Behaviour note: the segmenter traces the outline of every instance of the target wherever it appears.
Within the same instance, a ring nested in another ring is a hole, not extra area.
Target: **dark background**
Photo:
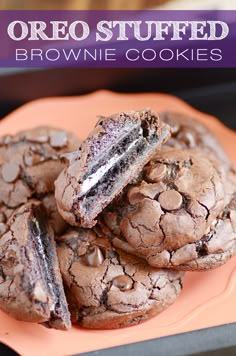
[[[128,69],[64,69],[42,70],[10,70],[1,69],[0,72],[0,117],[2,117],[15,108],[23,103],[36,98],[61,95],[75,95],[87,93],[99,89],[107,89],[124,92],[140,92],[144,91],[155,92],[163,92],[172,93],[182,98],[200,110],[210,113],[218,117],[226,124],[236,130],[236,122],[235,118],[236,112],[235,97],[236,99],[236,69]]]

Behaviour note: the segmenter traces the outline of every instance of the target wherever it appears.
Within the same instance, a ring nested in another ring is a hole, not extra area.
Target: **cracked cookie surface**
[[[202,123],[198,120],[196,120],[188,115],[180,113],[172,112],[164,112],[160,114],[160,118],[172,128],[171,138],[167,141],[166,145],[178,149],[191,149],[196,148],[201,150],[206,153],[208,158],[215,160],[216,159],[222,163],[224,167],[230,167],[231,163],[228,157],[223,148],[217,139],[211,131]]]
[[[78,140],[71,134],[63,130],[46,127],[39,127],[37,128],[20,132],[13,136],[5,136],[0,138],[0,204],[3,204],[10,208],[18,207],[21,203],[26,203],[28,199],[34,196],[41,196],[54,191],[54,182],[63,167],[60,159],[60,155],[73,150],[78,147]]]
[[[35,200],[31,200],[14,211],[9,219],[0,221],[0,308],[12,316],[19,320],[44,324],[57,329],[68,329],[70,326],[70,316],[68,310],[59,269],[53,231],[47,222],[46,216],[46,212],[41,202]]]
[[[144,169],[139,183],[128,186],[124,194],[115,202],[108,207],[99,217],[99,225],[103,232],[112,239],[112,243],[117,247],[146,259],[150,265],[157,267],[175,267],[182,264],[181,258],[191,257],[188,252],[184,250],[185,246],[201,239],[213,222],[223,210],[225,203],[224,197],[225,193],[223,183],[221,178],[212,162],[205,158],[201,151],[188,149],[183,151],[165,146]],[[172,251],[181,250],[180,259],[172,262]]]
[[[223,210],[213,222],[204,236],[198,241],[192,244],[189,244],[176,251],[172,251],[172,264],[178,266],[176,267],[182,270],[206,270],[220,266],[229,260],[232,256],[236,254],[236,191],[231,197],[231,201],[227,204]]]
[[[77,228],[77,230],[72,230],[62,236],[57,250],[59,262],[63,280],[66,287],[69,304],[73,322],[87,328],[104,329],[120,328],[137,324],[150,318],[160,313],[175,301],[182,288],[183,272],[170,270],[161,270],[150,266],[144,261],[119,249],[114,249],[108,239],[104,237],[99,237],[91,230]]]
[[[0,138],[0,211],[7,210],[9,215],[11,209],[15,209],[24,204],[31,198],[35,198],[43,200],[51,218],[56,233],[62,233],[66,224],[58,213],[53,195],[54,191],[54,182],[64,166],[60,159],[60,155],[77,149],[80,141],[72,134],[63,130],[47,127],[38,127],[30,130],[20,132],[13,136],[4,136]]]
[[[140,111],[122,112],[106,118],[101,117],[94,129],[87,138],[81,145],[81,149],[78,153],[78,158],[75,154],[70,162],[69,166],[62,171],[55,183],[55,194],[59,211],[62,216],[69,224],[82,227],[91,227],[95,225],[97,216],[123,189],[130,182],[136,177],[154,153],[170,136],[170,129],[168,125],[162,123],[156,113],[148,109]]]

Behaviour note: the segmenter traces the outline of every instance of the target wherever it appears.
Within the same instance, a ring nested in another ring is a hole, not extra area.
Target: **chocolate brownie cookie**
[[[46,210],[48,221],[50,225],[53,229],[55,234],[55,238],[57,238],[67,230],[68,225],[65,221],[61,216],[58,211],[56,202],[55,197],[53,193],[49,194],[48,194],[42,198],[41,199],[42,202]]]
[[[58,211],[54,195],[53,192],[42,197],[41,200],[46,210],[46,213],[48,221],[51,227],[53,228],[55,235],[56,238],[66,231],[68,224],[63,220]],[[0,208],[0,223],[2,222],[6,223],[14,213],[16,209],[14,208],[9,208],[5,205],[1,205]]]
[[[230,160],[220,143],[211,131],[202,123],[184,114],[170,112],[160,113],[161,119],[172,127],[172,134],[170,139],[166,143],[167,146],[177,149],[197,149],[202,151],[207,158],[211,160],[222,180],[225,187],[225,206],[229,203],[232,198],[232,196],[236,189],[236,173],[231,161]]]
[[[155,152],[170,136],[170,131],[169,127],[161,122],[156,114],[149,109],[137,112],[124,112],[113,115],[107,118],[101,117],[95,128],[88,137],[82,144],[78,157],[74,155],[69,166],[59,176],[55,184],[56,188],[55,193],[59,211],[62,216],[69,224],[78,226],[91,227],[95,225],[97,215],[122,191],[124,187],[134,179],[150,159]]]
[[[41,323],[53,328],[62,329],[68,329],[70,326],[70,317],[64,292],[56,254],[56,248],[54,240],[53,231],[47,223],[45,210],[41,202],[34,200],[30,200],[15,211],[7,222],[3,220],[0,225],[0,308],[12,316],[19,320]]]
[[[216,158],[222,165],[230,167],[231,163],[227,155],[219,142],[212,132],[202,123],[186,114],[184,114],[173,112],[164,112],[160,114],[160,118],[172,128],[172,132],[171,137],[166,144],[171,147],[182,149],[189,149],[197,148],[208,154],[208,158],[214,159]]]
[[[178,271],[156,269],[150,266],[144,261],[134,256],[130,255],[119,249],[115,250],[107,238],[98,238],[91,230],[81,229],[72,230],[63,236],[58,248],[58,256],[63,279],[67,289],[68,300],[73,322],[87,328],[102,329],[108,329],[119,328],[134,325],[144,321],[160,313],[175,301],[182,288],[183,273]]]
[[[183,259],[186,246],[200,240],[223,210],[225,205],[224,197],[225,193],[223,183],[212,162],[208,160],[199,150],[180,150],[167,147],[155,155],[155,159],[145,166],[141,180],[138,184],[129,185],[123,195],[106,208],[99,218],[99,224],[105,234],[111,238],[115,246],[146,259],[150,265],[157,267],[172,267],[183,263],[180,261],[173,263],[172,257],[173,251],[181,250]]]
[[[205,270],[218,267],[228,261],[232,256],[236,254],[236,193],[234,193],[230,203],[226,205],[221,214],[215,219],[202,238],[194,243],[185,245],[184,247],[171,253],[171,261],[170,265],[174,266],[182,270]]]
[[[41,197],[51,192],[54,192],[54,182],[64,166],[60,160],[60,155],[64,153],[72,151],[78,148],[79,144],[78,139],[71,134],[63,130],[46,127],[40,127],[20,132],[13,136],[5,136],[0,138],[0,206],[4,205],[10,208],[15,208],[25,203],[32,197]]]
[[[0,139],[0,213],[6,215],[5,219],[9,218],[16,208],[25,203],[32,198],[36,198],[42,200],[46,208],[51,224],[57,236],[65,231],[67,225],[58,212],[54,196],[54,182],[57,177],[65,165],[60,159],[60,156],[78,148],[79,144],[79,140],[70,133],[63,130],[47,127],[38,127],[30,130],[20,132],[14,136],[5,136]]]

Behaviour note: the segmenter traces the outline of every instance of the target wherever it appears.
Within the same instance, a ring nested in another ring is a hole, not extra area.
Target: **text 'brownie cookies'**
[[[68,167],[62,172],[56,181],[55,186],[56,186],[55,193],[59,211],[62,216],[69,224],[78,226],[91,227],[95,225],[97,216],[122,190],[129,183],[135,179],[144,166],[151,158],[157,149],[169,138],[170,134],[169,126],[162,123],[156,114],[149,109],[137,112],[125,112],[113,115],[107,118],[100,118],[95,128],[88,137],[82,144],[77,159],[74,156]]]
[[[62,237],[58,249],[58,255],[62,276],[66,287],[69,305],[73,322],[87,328],[104,329],[120,328],[138,324],[160,313],[175,301],[182,288],[183,273],[178,271],[162,270],[151,267],[146,262],[139,258],[126,253],[122,250],[114,249],[108,239],[97,237],[91,230],[81,229],[70,231]]]
[[[35,200],[31,200],[16,210],[8,221],[0,223],[0,308],[19,320],[41,323],[53,328],[62,329],[67,329],[71,326],[70,317],[64,292],[58,264],[54,239],[53,231],[47,222],[46,212],[41,202]]]

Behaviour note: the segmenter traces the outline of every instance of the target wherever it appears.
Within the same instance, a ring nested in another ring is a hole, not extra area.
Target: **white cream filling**
[[[120,155],[116,154],[108,161],[108,163],[100,167],[97,171],[86,178],[81,185],[80,189],[80,193],[85,193],[90,190],[93,186],[97,184],[102,177],[108,172],[111,167],[125,156],[125,154],[133,148],[139,140],[140,139],[136,139],[129,145],[127,149],[124,153]]]

